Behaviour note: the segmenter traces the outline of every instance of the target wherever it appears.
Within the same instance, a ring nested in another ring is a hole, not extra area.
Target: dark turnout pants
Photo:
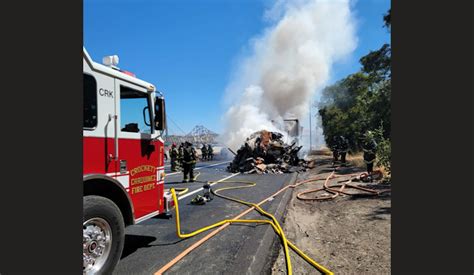
[[[371,163],[367,163],[367,171],[370,175],[373,171],[373,162],[369,162]]]
[[[333,153],[333,159],[334,161],[338,161],[339,154],[338,151],[334,150]]]
[[[373,171],[373,168],[376,156],[375,155],[375,154],[368,153],[364,153],[364,160],[367,166],[367,171],[370,175]]]
[[[341,160],[342,163],[346,163],[346,152],[340,152]]]
[[[194,170],[195,164],[193,163],[184,163],[183,166],[183,181],[194,180]]]

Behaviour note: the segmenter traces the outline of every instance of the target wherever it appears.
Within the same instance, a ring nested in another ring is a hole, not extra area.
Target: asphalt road
[[[225,160],[220,159],[216,160],[210,161],[199,162],[196,164],[196,168],[194,169],[202,169],[200,168],[211,166],[211,167],[216,166],[220,164],[226,163],[226,166],[229,162],[230,164],[230,160]],[[177,174],[180,172],[172,172],[171,169],[171,165],[168,163],[170,162],[165,162],[165,171],[167,175],[172,174]]]
[[[254,273],[270,262],[270,247],[275,241],[272,229],[267,225],[231,225],[200,246],[167,271],[166,274],[229,274]],[[271,195],[287,184],[291,184],[295,178],[295,174],[269,175],[245,175],[228,173],[225,169],[228,164],[220,161],[198,163],[197,167],[200,174],[196,183],[181,183],[182,173],[168,174],[165,180],[165,188],[178,187],[187,187],[191,190],[179,198],[181,229],[183,233],[188,233],[221,220],[232,218],[249,208],[240,204],[216,197],[205,205],[191,205],[190,201],[196,194],[202,194],[201,187],[206,181],[216,181],[221,179],[254,181],[258,185],[252,188],[226,191],[226,194],[248,201],[257,203]],[[209,233],[209,231],[188,239],[182,240],[176,236],[174,211],[172,219],[165,219],[156,217],[127,228],[125,246],[121,260],[113,274],[153,274],[187,248]],[[273,200],[262,205],[262,208],[271,213],[277,213],[281,216],[283,209],[281,201],[286,195],[279,195]],[[257,212],[251,212],[243,219],[262,218]],[[230,183],[218,183],[212,187],[216,188],[235,185]],[[292,192],[288,190],[282,194]]]

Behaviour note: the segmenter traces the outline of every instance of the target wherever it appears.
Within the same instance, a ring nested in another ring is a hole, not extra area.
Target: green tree
[[[352,151],[357,151],[361,149],[360,141],[364,133],[368,130],[375,130],[378,136],[378,140],[381,145],[378,154],[379,164],[385,166],[389,171],[390,167],[391,147],[390,148],[391,115],[391,48],[389,44],[384,44],[379,50],[371,51],[360,59],[361,68],[359,72],[347,76],[334,84],[323,89],[322,96],[323,100],[319,104],[319,114],[321,118],[324,135],[327,144],[330,145],[335,135],[344,135],[349,139],[350,145]],[[386,28],[390,31],[391,21],[391,9],[383,17]]]
[[[391,48],[389,44],[384,44],[380,49],[376,51],[372,51],[368,54],[360,59],[360,63],[362,64],[362,71],[367,74],[372,78],[372,82],[377,82],[391,78]]]
[[[384,27],[386,27],[390,32],[391,30],[391,10],[390,8],[384,16],[383,19],[384,23]]]
[[[387,173],[390,178],[391,174],[391,143],[389,139],[385,138],[383,133],[384,129],[383,124],[381,124],[379,128],[374,131],[375,135],[375,138],[378,144],[377,149],[376,156],[377,154],[377,165],[385,167]]]

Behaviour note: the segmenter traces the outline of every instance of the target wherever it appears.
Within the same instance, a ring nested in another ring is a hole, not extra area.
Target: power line
[[[178,124],[167,114],[168,115],[166,115],[169,120],[171,120],[172,123],[185,135],[186,135],[186,132],[180,128]]]

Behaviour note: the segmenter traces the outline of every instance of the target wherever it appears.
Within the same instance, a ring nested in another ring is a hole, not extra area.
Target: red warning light
[[[122,70],[121,71],[121,72],[130,76],[135,77],[137,76],[133,73],[128,71]]]

